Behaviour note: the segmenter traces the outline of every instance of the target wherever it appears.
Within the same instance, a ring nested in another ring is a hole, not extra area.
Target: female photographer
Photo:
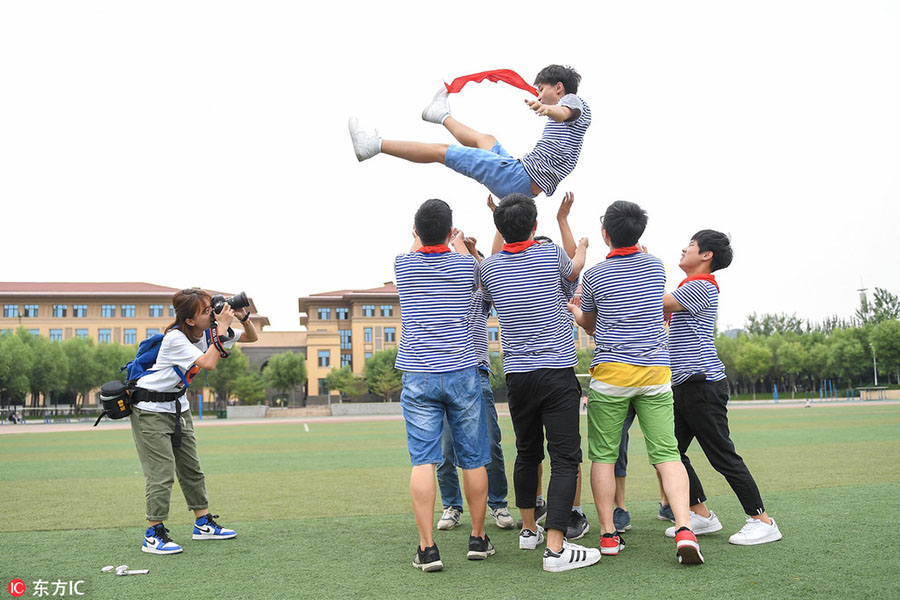
[[[185,395],[186,389],[200,369],[214,370],[236,341],[253,342],[258,339],[258,333],[249,318],[249,307],[236,312],[226,303],[219,314],[213,313],[210,294],[197,288],[183,290],[174,294],[172,301],[176,320],[166,329],[154,367],[137,381],[137,388],[131,394],[133,404],[131,418],[132,433],[146,480],[146,516],[148,523],[141,551],[157,554],[173,554],[182,552],[182,547],[171,539],[163,523],[168,517],[172,486],[176,474],[189,509],[194,512],[196,519],[193,530],[193,540],[231,539],[236,536],[235,531],[221,527],[214,519],[218,516],[209,514],[205,478],[199,463],[190,407]],[[236,316],[245,329],[234,331],[229,327]]]

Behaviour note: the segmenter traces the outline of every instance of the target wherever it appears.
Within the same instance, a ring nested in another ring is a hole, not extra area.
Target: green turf
[[[626,551],[591,568],[556,575],[541,572],[539,553],[517,550],[516,533],[487,526],[499,553],[482,564],[465,561],[466,527],[436,534],[446,568],[442,573],[423,574],[410,566],[416,538],[408,494],[409,467],[402,422],[341,423],[311,422],[309,433],[299,424],[198,428],[200,450],[214,512],[240,532],[235,541],[191,542],[190,519],[179,490],[173,492],[172,537],[186,547],[183,555],[162,557],[140,553],[143,511],[143,481],[129,430],[0,435],[0,578],[51,581],[84,579],[85,598],[492,598],[590,598],[611,595],[622,598],[794,598],[803,597],[900,598],[900,547],[895,530],[900,483],[900,405],[872,405],[851,407],[767,408],[730,411],[733,438],[760,485],[766,505],[786,535],[780,543],[748,548],[730,546],[726,539],[744,523],[740,507],[724,480],[711,470],[697,447],[690,451],[724,531],[700,538],[707,565],[697,568],[680,567],[655,515],[657,491],[638,426],[631,433],[628,497],[635,528],[626,535]],[[100,566],[120,564],[152,569],[148,576],[122,577],[99,573]],[[593,529],[582,542],[598,546],[599,527],[587,484],[582,497]],[[501,418],[508,473],[512,472],[514,445],[509,418]]]

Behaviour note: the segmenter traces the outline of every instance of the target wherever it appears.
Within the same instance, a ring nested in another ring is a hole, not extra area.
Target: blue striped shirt
[[[583,276],[581,307],[584,312],[597,312],[597,319],[594,337],[596,344],[591,366],[606,362],[615,362],[638,366],[669,366],[669,353],[667,347],[662,300],[665,290],[665,271],[662,263],[658,258],[642,252],[629,255],[612,257],[590,268]]]
[[[414,252],[398,256],[395,260],[395,273],[401,308],[401,336],[395,367],[404,371],[437,373],[455,371],[476,366],[477,362],[468,315],[478,276],[478,264],[473,256],[449,252],[430,254]]]
[[[519,159],[526,172],[547,196],[551,196],[559,184],[576,166],[581,150],[585,133],[591,122],[591,111],[587,104],[576,94],[565,94],[556,105],[569,108],[580,113],[576,119],[564,122],[558,122],[548,118],[542,136],[532,151]]]
[[[726,377],[724,366],[718,357],[714,341],[714,332],[718,303],[718,290],[711,282],[693,279],[671,293],[685,310],[672,313],[669,334],[672,374],[672,385],[679,385],[695,374],[704,373],[708,381],[718,381]]]
[[[550,243],[534,244],[519,253],[500,252],[484,260],[481,266],[481,281],[485,291],[485,298],[493,301],[500,322],[504,369],[505,373],[528,372],[544,368],[568,368],[577,364],[571,321],[566,305],[564,290],[573,291],[572,286],[564,287],[563,282],[572,272],[572,262],[560,247]]]
[[[472,330],[475,353],[480,368],[491,372],[488,342],[488,336],[487,323],[490,312],[491,303],[484,300],[484,296],[483,289],[478,288],[473,295],[469,313],[470,326]]]

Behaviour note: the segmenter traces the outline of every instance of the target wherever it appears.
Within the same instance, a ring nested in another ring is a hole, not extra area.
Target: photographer
[[[170,538],[163,522],[168,516],[172,486],[176,473],[189,510],[194,511],[196,518],[193,530],[193,540],[231,539],[237,535],[233,530],[223,528],[213,520],[218,516],[209,514],[204,474],[200,466],[189,404],[185,396],[186,389],[200,369],[214,370],[236,341],[255,342],[258,336],[243,295],[229,300],[240,307],[236,312],[229,303],[216,303],[214,312],[213,299],[206,291],[194,288],[176,292],[171,300],[176,314],[175,321],[167,327],[154,367],[137,381],[137,387],[132,394],[131,424],[133,436],[146,481],[146,516],[148,523],[141,551],[157,554],[173,554],[182,552],[182,548]],[[234,331],[230,326],[236,316],[245,329]]]

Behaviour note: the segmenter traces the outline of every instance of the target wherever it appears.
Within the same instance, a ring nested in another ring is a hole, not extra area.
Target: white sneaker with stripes
[[[602,556],[600,550],[593,548],[587,548],[564,540],[561,552],[555,553],[546,547],[543,557],[543,570],[551,572],[560,572],[590,566],[599,562]]]

